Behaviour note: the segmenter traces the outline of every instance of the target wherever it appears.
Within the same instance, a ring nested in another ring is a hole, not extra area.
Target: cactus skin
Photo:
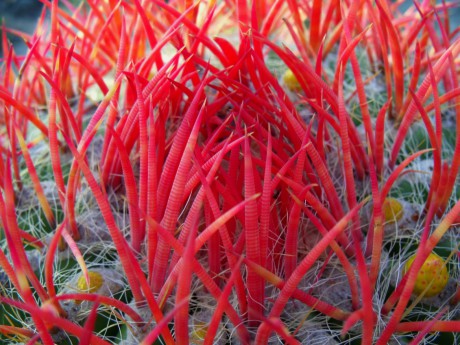
[[[298,80],[292,71],[292,70],[289,69],[284,73],[283,77],[283,81],[287,87],[291,92],[298,92],[302,91],[302,88]]]
[[[449,274],[442,258],[434,253],[431,253],[422,266],[417,276],[413,291],[414,294],[421,295],[427,286],[431,283],[431,285],[425,293],[423,297],[432,297],[438,295],[446,286],[449,278]],[[405,266],[405,274],[409,270],[412,264],[415,259],[416,255],[413,255],[407,262]]]
[[[384,203],[383,204],[383,213],[385,221],[385,223],[392,223],[397,222],[402,218],[403,214],[403,207],[401,203],[397,199],[393,198],[386,198]]]

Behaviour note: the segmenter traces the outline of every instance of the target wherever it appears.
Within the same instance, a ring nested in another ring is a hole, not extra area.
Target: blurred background
[[[38,0],[0,0],[0,18],[6,27],[17,29],[29,33],[33,32],[38,18],[44,5]],[[460,26],[460,0],[451,0],[446,2],[456,5],[456,8],[451,10],[451,30],[454,30],[455,28]],[[26,46],[21,38],[13,35],[7,35],[14,46],[17,54],[21,55],[26,52]],[[401,9],[404,10],[413,4],[413,0],[407,0],[401,5]],[[71,0],[69,1],[75,5],[80,3],[84,0]],[[0,58],[3,57],[3,51],[0,43]],[[438,0],[438,4],[443,2]]]
[[[29,33],[33,32],[38,18],[44,5],[38,0],[0,0],[0,17],[2,21],[2,26],[4,25],[7,27],[23,31]],[[16,53],[20,55],[26,53],[26,46],[21,38],[14,35],[7,34],[10,41],[14,45]],[[0,43],[0,56],[3,56],[3,48]]]

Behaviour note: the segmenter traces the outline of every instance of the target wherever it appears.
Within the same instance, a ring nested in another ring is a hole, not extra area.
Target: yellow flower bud
[[[190,340],[191,344],[197,345],[202,344],[208,330],[208,324],[204,322],[200,321],[195,321],[194,324],[194,328],[192,332],[191,331]]]
[[[449,278],[449,274],[442,258],[434,253],[431,253],[422,266],[416,278],[413,293],[420,296],[429,284],[430,286],[423,296],[427,297],[431,297],[439,294],[446,286]],[[404,272],[407,273],[415,259],[416,255],[413,255],[406,263]]]
[[[403,207],[401,203],[397,199],[393,198],[386,198],[383,204],[382,209],[385,222],[386,223],[391,223],[399,221],[402,218],[403,214]]]
[[[98,291],[104,283],[104,279],[100,273],[94,271],[90,271],[88,272],[89,280],[89,287],[88,285],[85,276],[83,275],[80,276],[77,283],[77,289],[82,292],[90,293],[94,293]]]
[[[288,89],[293,92],[300,92],[302,89],[300,84],[296,77],[292,71],[293,70],[288,69],[284,74],[283,76],[283,80]]]

